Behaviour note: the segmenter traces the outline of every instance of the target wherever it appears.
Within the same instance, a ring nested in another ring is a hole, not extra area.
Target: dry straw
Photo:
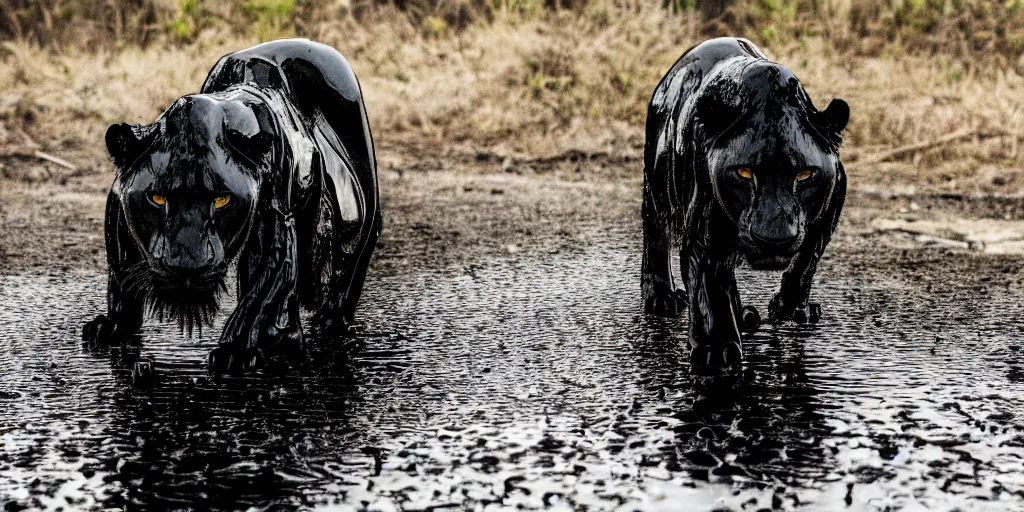
[[[820,107],[833,97],[845,97],[854,110],[844,150],[855,180],[879,183],[910,178],[941,187],[956,187],[996,168],[1014,172],[1024,161],[1019,149],[1022,88],[1020,51],[1024,46],[1021,9],[1016,2],[846,1],[762,1],[752,8],[726,1],[488,1],[304,2],[292,0],[255,0],[212,6],[190,0],[159,2],[64,2],[75,9],[42,9],[63,3],[18,0],[3,7],[0,36],[7,39],[0,50],[0,162],[41,153],[63,159],[86,173],[108,172],[101,140],[107,124],[118,121],[149,122],[177,96],[196,91],[210,65],[222,54],[269,38],[297,35],[319,39],[342,50],[362,80],[376,139],[389,148],[415,144],[418,152],[446,146],[539,157],[582,151],[637,157],[641,151],[646,100],[657,81],[683,50],[707,37],[724,34],[744,35],[765,47],[770,56],[794,69]]]

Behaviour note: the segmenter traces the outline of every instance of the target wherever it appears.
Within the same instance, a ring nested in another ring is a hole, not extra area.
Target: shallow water
[[[1024,510],[1024,380],[1019,263],[1009,258],[956,256],[926,251],[886,255],[849,251],[825,261],[814,294],[825,310],[819,326],[765,327],[747,338],[745,370],[734,377],[701,382],[689,377],[684,322],[649,319],[640,314],[637,245],[626,240],[571,253],[444,270],[370,278],[359,315],[365,326],[352,341],[323,340],[298,376],[279,378],[209,378],[203,359],[216,340],[209,333],[189,342],[171,325],[148,326],[137,343],[107,348],[83,347],[79,327],[102,309],[105,280],[99,273],[71,273],[59,278],[8,276],[0,278],[0,492],[8,507],[59,508],[196,506],[232,509],[273,504],[383,510],[542,508],[593,510],[760,510]],[[763,310],[777,282],[777,276],[740,271],[744,298]],[[131,366],[139,359],[153,360],[158,380],[148,389],[131,385]]]

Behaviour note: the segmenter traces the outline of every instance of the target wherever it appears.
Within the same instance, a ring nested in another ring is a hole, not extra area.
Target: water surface
[[[353,340],[321,340],[302,371],[287,377],[209,378],[203,361],[220,327],[187,341],[173,325],[148,325],[135,343],[103,348],[82,346],[79,327],[103,308],[105,275],[73,271],[57,277],[0,276],[0,500],[12,506],[52,509],[190,506],[234,509],[272,506],[388,510],[546,508],[573,510],[746,510],[1024,510],[1024,374],[1019,267],[1015,260],[920,251],[906,255],[850,252],[825,261],[814,293],[825,309],[819,326],[765,327],[747,338],[745,369],[737,377],[703,381],[689,377],[684,321],[650,319],[641,315],[636,244],[626,240],[544,257],[506,259],[459,268],[370,277],[359,314],[363,327]],[[744,299],[764,310],[779,276],[740,271]],[[158,377],[150,388],[133,387],[130,368],[139,359],[152,361]]]

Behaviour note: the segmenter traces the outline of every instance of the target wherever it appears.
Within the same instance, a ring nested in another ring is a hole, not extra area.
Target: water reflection
[[[665,447],[660,455],[662,462],[674,471],[686,471],[695,481],[730,482],[739,479],[741,486],[763,489],[783,489],[797,478],[822,478],[832,470],[831,453],[820,444],[820,439],[831,431],[818,409],[825,406],[819,399],[820,392],[811,385],[803,362],[806,340],[821,334],[816,327],[767,328],[746,337],[744,370],[712,377],[691,375],[687,370],[685,323],[647,317],[640,320],[640,334],[630,346],[647,370],[638,380],[653,398],[652,411],[636,411],[642,418],[672,417],[675,442]],[[657,429],[664,420],[649,420],[637,430]]]
[[[109,356],[119,391],[111,397],[114,414],[105,430],[112,437],[102,440],[111,456],[98,461],[95,469],[109,473],[106,483],[123,491],[109,494],[103,506],[116,507],[146,505],[160,508],[190,505],[210,499],[232,507],[276,503],[295,503],[305,486],[331,481],[331,473],[346,473],[359,469],[368,477],[379,463],[378,449],[365,444],[361,399],[350,354],[353,347],[344,340],[325,340],[311,348],[302,371],[287,377],[250,376],[245,378],[209,377],[200,358],[194,358],[208,342],[204,340],[185,357],[140,356],[140,344],[132,343],[91,351],[98,357]],[[131,372],[136,360],[152,359],[158,376],[150,387],[131,386]]]
[[[147,326],[140,343],[86,349],[77,341],[80,325],[102,300],[102,275],[77,275],[55,280],[21,276],[0,280],[0,375],[4,375],[0,412],[0,494],[23,506],[198,507],[313,506],[347,503],[371,508],[417,510],[444,504],[458,509],[482,506],[667,509],[684,500],[700,511],[721,505],[739,510],[801,505],[820,510],[961,503],[964,509],[1003,510],[1024,497],[1020,398],[1024,384],[1014,378],[1018,332],[1005,314],[1019,299],[1017,287],[979,287],[1004,273],[999,259],[972,261],[958,282],[934,279],[948,271],[942,258],[920,260],[901,278],[869,254],[848,256],[840,273],[826,264],[817,291],[826,312],[821,325],[765,328],[747,337],[745,369],[729,378],[699,379],[689,375],[684,321],[647,318],[640,313],[636,255],[613,245],[578,254],[478,265],[468,272],[454,270],[374,277],[360,315],[366,326],[353,339],[313,342],[303,370],[283,377],[210,378],[204,361],[214,338],[183,339],[173,326]],[[741,274],[746,301],[765,305],[776,282],[759,274]],[[152,361],[158,377],[148,389],[131,386],[131,368],[139,360]]]

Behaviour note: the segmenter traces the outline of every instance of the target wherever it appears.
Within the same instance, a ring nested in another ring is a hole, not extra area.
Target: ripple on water
[[[693,380],[688,374],[684,321],[651,319],[639,314],[638,254],[611,245],[576,254],[451,270],[370,278],[360,315],[366,326],[354,340],[320,340],[310,352],[304,371],[285,377],[209,378],[202,363],[222,323],[189,341],[170,325],[148,325],[138,341],[92,350],[78,342],[80,326],[104,304],[104,275],[79,273],[56,279],[9,275],[0,281],[0,374],[5,376],[0,412],[0,495],[41,508],[65,499],[78,506],[186,505],[215,496],[228,506],[351,503],[419,510],[440,505],[673,509],[682,501],[698,509],[806,508],[816,510],[959,506],[967,510],[1012,510],[1024,503],[1021,420],[1024,379],[1019,360],[1020,328],[1007,316],[1021,300],[1016,290],[997,285],[1006,260],[986,257],[957,263],[938,258],[912,262],[913,272],[898,272],[868,255],[851,254],[825,262],[815,292],[825,311],[822,325],[764,328],[747,339],[745,371],[731,378]],[[778,277],[740,271],[747,301],[764,308]],[[132,389],[130,368],[142,359],[153,361],[159,376],[151,389]]]

